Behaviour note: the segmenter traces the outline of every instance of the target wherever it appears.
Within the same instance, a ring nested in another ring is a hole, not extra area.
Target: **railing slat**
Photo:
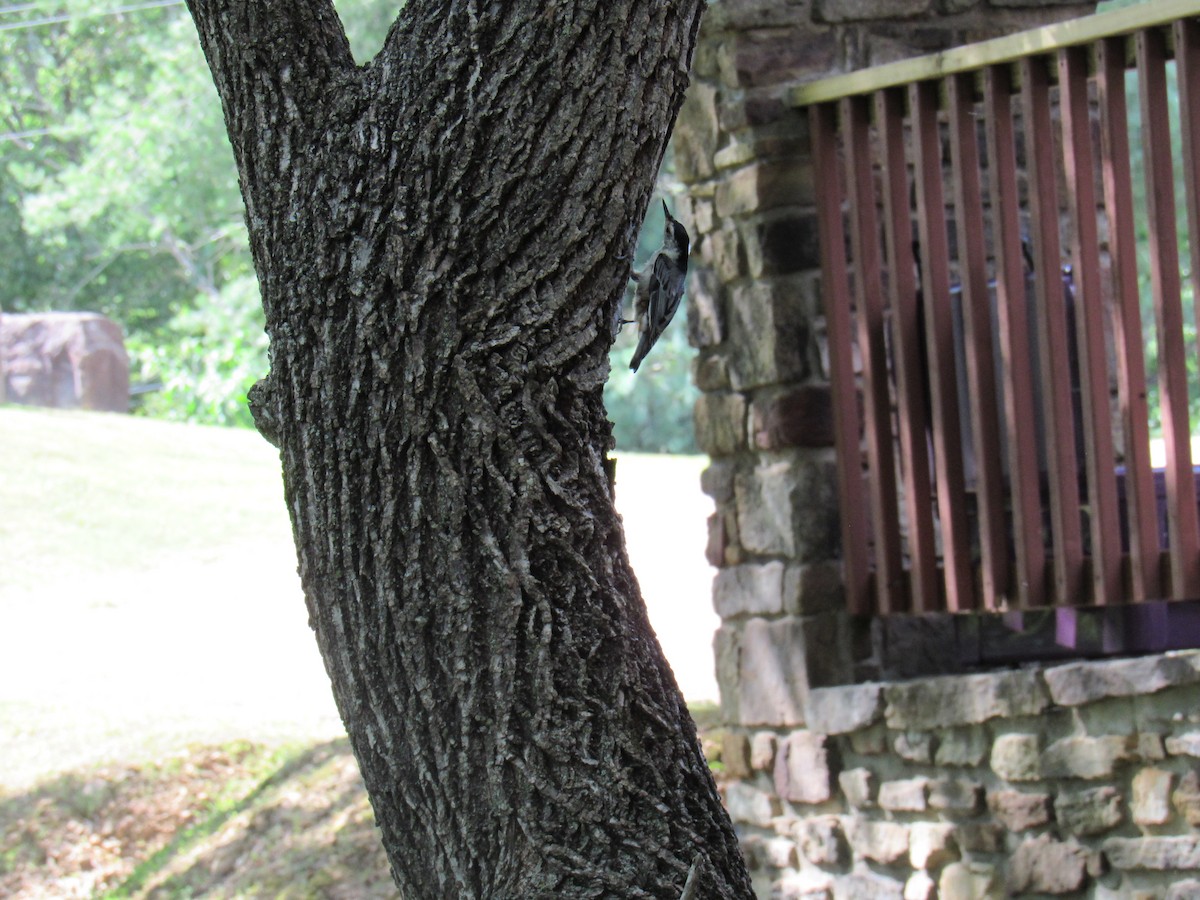
[[[1180,124],[1188,219],[1192,289],[1197,312],[1196,321],[1200,323],[1200,20],[1190,18],[1177,21],[1173,28],[1177,69],[1176,74],[1180,104]]]
[[[958,261],[965,344],[965,354],[976,479],[983,605],[990,610],[998,607],[997,597],[1008,593],[1008,545],[1003,494],[1002,456],[996,451],[1000,444],[993,344],[978,142],[974,104],[974,76],[960,73],[947,79],[954,203],[958,242]]]
[[[893,364],[895,373],[898,425],[910,565],[911,605],[914,612],[934,611],[938,606],[940,572],[937,568],[928,449],[929,420],[923,378],[926,371],[921,359],[921,333],[913,255],[908,168],[905,152],[904,91],[892,89],[875,94],[876,119],[882,145],[882,170],[885,252],[889,269],[889,300],[892,312]]]
[[[1174,186],[1165,71],[1166,43],[1164,34],[1156,29],[1139,32],[1136,39],[1140,92],[1150,248],[1150,269],[1158,336],[1161,415],[1166,456],[1170,589],[1175,598],[1194,598],[1200,596],[1200,566],[1197,509],[1191,459],[1186,374],[1187,356],[1183,338],[1183,323],[1174,195]]]
[[[1087,47],[1070,47],[1058,53],[1065,170],[1072,222],[1072,249],[1079,373],[1081,386],[1091,554],[1092,601],[1099,605],[1120,603],[1122,584],[1120,540],[1105,327],[1106,313],[1100,282],[1100,264],[1094,158],[1091,143]]]
[[[1099,43],[1096,80],[1100,111],[1103,186],[1116,309],[1114,332],[1119,405],[1123,429],[1126,496],[1126,517],[1129,529],[1130,561],[1130,586],[1133,600],[1139,602],[1161,596],[1160,571],[1160,546],[1155,494],[1150,455],[1146,375],[1140,309],[1125,78],[1127,41],[1123,38],[1109,38]]]
[[[1048,70],[1045,57],[1030,57],[1021,61],[1022,102],[1029,184],[1029,199],[1038,315],[1037,320],[1043,418],[1054,439],[1047,441],[1046,455],[1056,603],[1078,602],[1081,592],[1082,558],[1075,442],[1072,426],[1071,379],[1067,349],[1068,343],[1061,272],[1061,252],[1058,230],[1059,220]]]
[[[1200,323],[1200,20],[1190,18],[1177,21],[1174,26],[1176,74],[1180,104],[1180,123],[1189,233],[1190,261],[1195,321]],[[1186,596],[1195,597],[1197,588],[1195,572],[1182,580],[1189,586]],[[1188,502],[1193,494],[1190,488],[1182,492],[1181,502]],[[1194,479],[1187,482],[1191,487]]]
[[[1038,484],[1039,480],[1032,369],[1028,345],[1029,325],[1019,217],[1020,201],[1017,180],[1016,141],[1011,101],[1012,81],[1009,65],[991,66],[985,73],[985,119],[993,233],[995,237],[997,306],[1006,426],[1004,430],[1008,453],[1014,551],[1014,591],[1016,606],[1037,607],[1045,603],[1046,559]]]
[[[868,465],[868,490],[874,541],[875,580],[878,608],[881,613],[899,612],[896,600],[902,596],[903,584],[886,346],[878,220],[870,130],[870,98],[861,96],[841,101],[841,118],[845,144],[845,160],[851,246],[865,417],[864,427]]]
[[[825,309],[835,433],[838,457],[839,509],[842,537],[843,574],[850,613],[862,615],[872,612],[870,571],[868,562],[864,488],[861,467],[857,389],[855,385],[852,347],[851,300],[847,272],[842,215],[843,195],[838,163],[836,104],[821,104],[809,108],[816,181],[816,197],[821,238],[822,290]]]
[[[942,184],[941,142],[939,133],[937,83],[924,81],[909,87],[913,122],[923,308],[933,415],[933,438],[947,605],[951,612],[975,608],[966,514],[960,499],[964,496],[963,452],[959,417],[952,314],[950,303],[948,260],[949,255]]]

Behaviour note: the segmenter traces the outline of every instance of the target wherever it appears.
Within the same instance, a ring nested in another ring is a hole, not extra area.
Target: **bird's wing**
[[[679,301],[679,292],[673,290],[672,279],[673,264],[665,254],[659,254],[654,261],[651,274],[649,319],[651,330],[657,334],[666,327],[674,313]]]
[[[677,277],[673,263],[665,254],[659,254],[655,258],[648,272],[648,306],[644,327],[640,334],[640,339],[631,363],[631,368],[636,371],[641,362],[670,322],[678,308],[683,290],[683,280]]]

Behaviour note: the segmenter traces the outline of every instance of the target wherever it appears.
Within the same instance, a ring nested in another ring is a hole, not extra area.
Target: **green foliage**
[[[180,6],[101,15],[89,0],[61,0],[38,8],[35,20],[64,19],[0,32],[0,234],[0,252],[7,261],[0,285],[0,310],[80,309],[104,313],[123,325],[134,362],[134,382],[162,387],[139,396],[138,411],[155,417],[228,425],[251,425],[245,392],[268,368],[261,307],[250,258],[235,167],[215,90],[186,11]],[[684,317],[681,312],[636,377],[627,368],[637,335],[627,327],[612,351],[613,377],[606,396],[620,449],[694,453],[691,414],[696,392],[690,386]],[[393,0],[340,0],[337,6],[357,61],[364,64],[379,50],[401,4]],[[638,253],[640,267],[661,241],[662,217],[657,198],[651,205]],[[32,21],[35,14],[18,10],[0,23],[9,26]],[[668,156],[661,181],[671,176]]]
[[[0,248],[22,258],[20,278],[0,284],[0,307],[19,310],[88,309],[111,315],[132,331],[162,326],[200,290],[219,289],[226,274],[220,271],[220,261],[237,247],[241,207],[215,93],[185,12],[175,7],[96,17],[91,3],[66,2],[38,9],[41,19],[63,17],[58,21],[0,32],[0,57],[6,91],[0,114],[6,139],[0,142],[0,178],[6,201],[0,205]]]
[[[612,370],[605,392],[605,399],[618,450],[669,453],[697,453],[691,412],[699,393],[690,380],[690,362],[693,352],[687,345],[685,316],[681,310],[637,372],[630,371],[629,364],[637,339],[635,326],[627,326],[615,345],[610,358]]]
[[[253,423],[246,400],[249,389],[268,369],[267,338],[262,326],[262,312],[257,280],[250,274],[226,285],[220,292],[200,296],[193,306],[178,311],[158,338],[149,342],[136,335],[128,343],[133,357],[140,366],[141,381],[161,383],[161,388],[145,397],[140,407],[144,413],[160,418],[252,427]]]
[[[38,20],[62,17],[66,20],[0,32],[0,78],[7,85],[0,118],[0,252],[15,262],[12,275],[0,284],[0,310],[78,309],[100,311],[123,324],[134,363],[134,379],[164,387],[143,400],[142,413],[209,423],[250,425],[245,392],[267,369],[262,314],[250,259],[235,166],[218,99],[189,16],[182,7],[137,10],[118,15],[97,15],[91,3],[63,2],[38,9]]]
[[[377,0],[335,0],[335,7],[344,26],[354,59],[361,65],[373,58],[381,47],[386,36],[399,11],[405,4],[405,0],[392,0],[388,3]]]

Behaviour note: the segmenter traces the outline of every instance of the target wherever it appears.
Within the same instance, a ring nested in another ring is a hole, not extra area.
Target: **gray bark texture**
[[[187,0],[222,101],[238,165],[271,344],[272,369],[251,396],[259,427],[280,449],[309,617],[377,817],[396,882],[404,898],[680,897],[690,873],[697,898],[751,897],[749,879],[678,689],[654,637],[628,561],[605,470],[612,437],[601,399],[612,332],[636,234],[683,91],[704,0],[565,0],[537,3],[409,1],[373,62],[357,67],[329,0]]]

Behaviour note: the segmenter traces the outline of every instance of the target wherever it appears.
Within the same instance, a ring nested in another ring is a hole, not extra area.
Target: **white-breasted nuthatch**
[[[688,261],[689,237],[684,226],[672,217],[663,200],[663,208],[666,216],[663,243],[646,267],[639,273],[631,273],[630,279],[636,283],[633,321],[638,324],[639,340],[629,368],[636,372],[643,359],[661,335],[675,314],[683,294]]]

